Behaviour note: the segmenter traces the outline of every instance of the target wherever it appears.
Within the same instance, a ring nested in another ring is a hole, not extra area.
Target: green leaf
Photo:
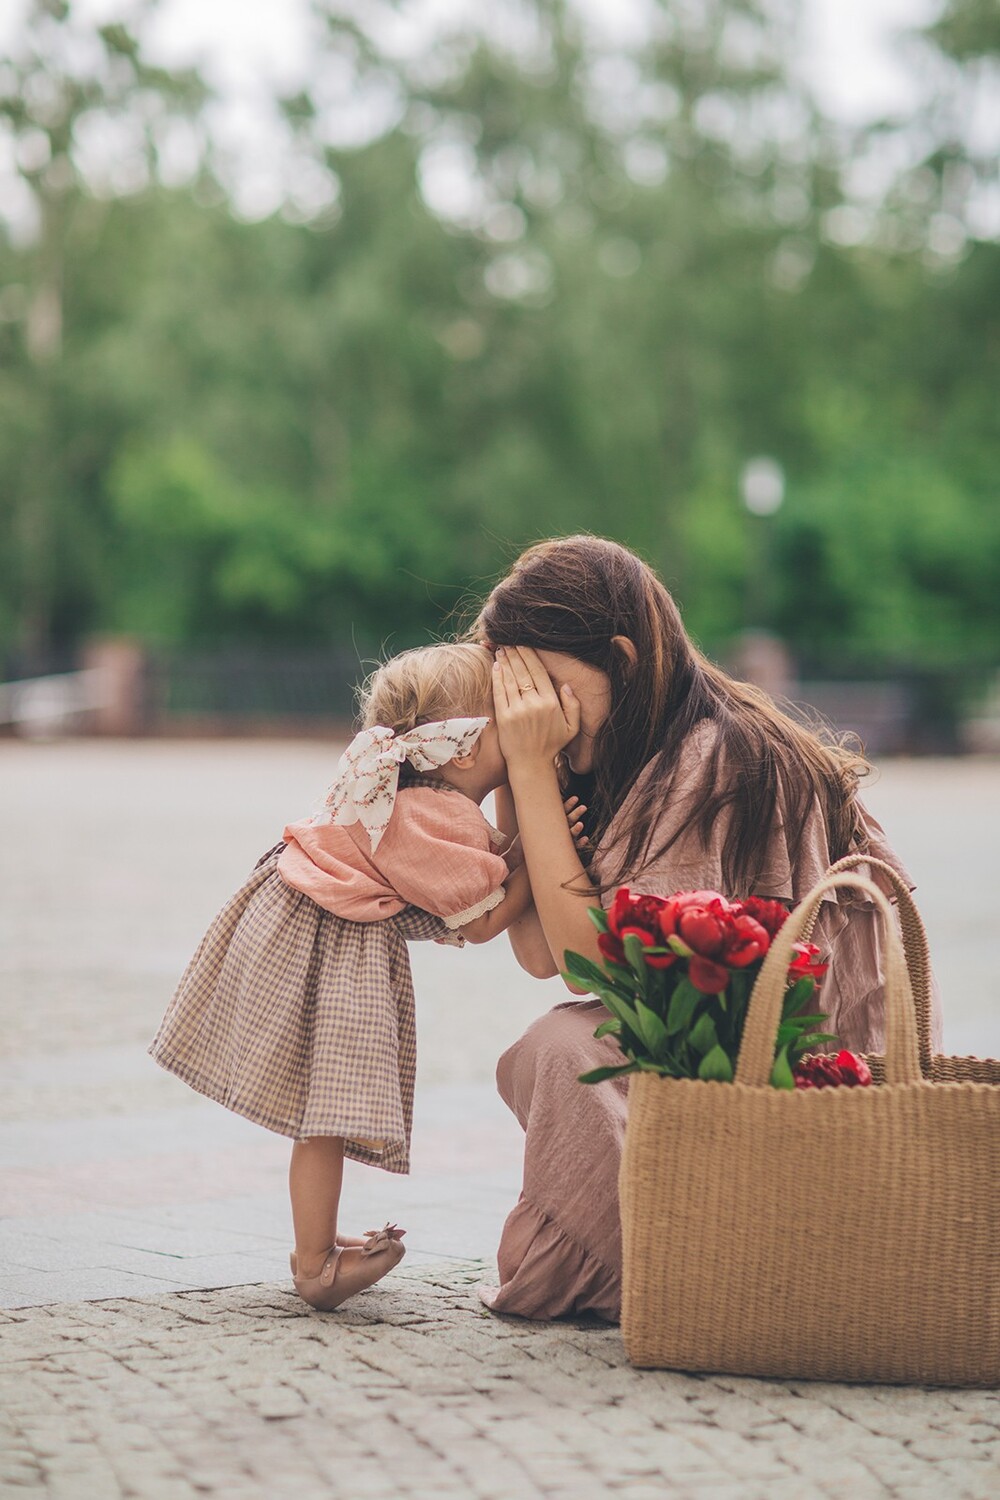
[[[698,1069],[698,1077],[703,1080],[729,1082],[733,1081],[733,1071],[732,1064],[728,1056],[720,1045],[716,1044],[703,1058]]]
[[[606,988],[612,989],[623,998],[630,1000],[634,995],[636,988],[636,981],[630,968],[616,964],[609,960],[603,960],[607,971],[604,975],[604,984]]]
[[[631,991],[623,991],[622,987],[616,985],[608,976],[604,976],[602,983],[588,983],[579,976],[567,971],[560,971],[560,977],[568,984],[578,991],[586,989],[607,1005],[607,999],[608,995],[631,999]]]
[[[603,908],[597,907],[588,907],[587,912],[590,919],[599,932],[603,933],[609,931],[609,925],[607,913]]]
[[[734,1009],[738,1010],[745,1006],[753,987],[757,974],[752,970],[742,969],[731,969],[728,988],[733,1002]]]
[[[696,1051],[702,1054],[706,1054],[719,1043],[715,1025],[711,1016],[707,1013],[703,1013],[693,1027],[688,1040],[690,1046]]]
[[[616,994],[609,992],[602,996],[602,1001],[612,1015],[630,1029],[637,1037],[641,1037],[641,1027],[636,1013],[633,1006]]]
[[[788,1058],[788,1049],[787,1045],[781,1048],[776,1058],[772,1069],[771,1078],[772,1085],[782,1089],[791,1090],[795,1088],[794,1078]]]
[[[692,957],[693,951],[678,935],[674,934],[666,939],[668,946],[677,956],[684,957]]]
[[[631,1004],[636,989],[630,969],[621,971],[628,979],[619,981],[613,976],[595,968],[592,974],[581,973],[578,965],[573,968],[562,971],[560,977],[577,989],[586,988],[607,1005],[609,994]]]
[[[796,1044],[797,1050],[802,1051],[810,1050],[816,1046],[828,1042],[834,1042],[840,1040],[834,1034],[822,1033],[810,1033],[798,1037]]]
[[[816,1022],[825,1020],[825,1017],[796,1017],[786,1019],[780,1023],[777,1031],[776,1044],[779,1047],[788,1041],[793,1043],[810,1031],[810,1027],[815,1026]]]
[[[647,989],[647,970],[644,957],[645,949],[640,939],[633,934],[629,934],[623,941],[624,950],[631,969],[637,981],[637,985],[641,993],[645,996]]]
[[[577,1081],[586,1084],[596,1084],[610,1078],[624,1075],[638,1070],[638,1065],[633,1061],[620,1066],[601,1067],[579,1076]]]
[[[641,1000],[637,1000],[635,1007],[640,1027],[640,1034],[651,1052],[656,1056],[666,1049],[668,1037],[666,1028],[660,1016]]]
[[[685,1029],[690,1023],[693,1014],[703,996],[685,975],[677,984],[672,994],[666,1020],[667,1035],[675,1035]]]
[[[819,1014],[812,1015],[795,1015],[787,1018],[782,1022],[782,1026],[795,1028],[801,1032],[826,1021],[827,1016]]]
[[[599,994],[601,987],[614,989],[625,998],[630,998],[634,988],[634,977],[630,968],[617,964],[610,960],[604,960],[602,966],[571,950],[565,950],[564,962],[573,981],[578,987],[583,985]],[[568,978],[566,972],[561,977]]]
[[[612,1017],[598,1026],[594,1033],[595,1040],[608,1035],[621,1033],[621,1022],[616,1018]]]
[[[782,1019],[787,1019],[804,1008],[816,989],[815,981],[811,978],[805,977],[796,981],[786,992],[782,1008]]]
[[[567,949],[564,954],[564,961],[567,971],[576,979],[585,983],[590,987],[597,985],[607,985],[609,981],[607,973],[596,963],[582,955]]]

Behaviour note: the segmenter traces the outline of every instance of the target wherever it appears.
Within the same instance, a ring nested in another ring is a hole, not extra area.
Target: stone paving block
[[[826,1494],[808,1474],[788,1472],[784,1477],[769,1479],[764,1486],[750,1486],[752,1493],[761,1500],[826,1500]],[[691,1491],[691,1500],[696,1500],[697,1491]],[[880,1499],[886,1492],[880,1487],[878,1493]],[[855,1500],[854,1492],[851,1492],[851,1500]],[[870,1500],[866,1494],[862,1500]],[[749,1493],[746,1500],[750,1500]]]
[[[816,1411],[779,1391],[787,1418],[775,1417],[758,1399],[775,1404],[774,1387],[737,1387],[742,1401],[765,1419],[746,1433],[720,1420],[727,1393],[689,1376],[629,1370],[612,1331],[549,1325],[525,1327],[515,1345],[496,1319],[480,1320],[471,1306],[467,1268],[451,1266],[360,1302],[348,1319],[285,1315],[293,1299],[275,1286],[161,1297],[152,1301],[42,1310],[11,1328],[14,1345],[4,1345],[32,1375],[35,1395],[57,1402],[52,1415],[21,1413],[19,1451],[40,1463],[70,1437],[99,1444],[119,1480],[140,1500],[161,1500],[164,1485],[180,1494],[196,1479],[201,1496],[274,1500],[278,1475],[294,1480],[296,1493],[388,1499],[428,1492],[470,1500],[558,1500],[587,1494],[672,1497],[738,1494],[740,1500],[808,1500],[809,1496],[917,1494],[924,1480],[947,1477],[948,1493],[977,1500],[997,1468],[983,1439],[997,1408],[989,1396],[963,1395],[957,1404],[937,1404],[931,1456],[923,1458],[860,1423],[871,1405],[851,1398],[857,1421],[833,1410],[829,1440],[808,1436]],[[472,1382],[494,1351],[507,1362],[509,1404],[476,1390]],[[39,1364],[28,1358],[39,1328],[69,1340]],[[521,1375],[548,1369],[554,1374],[547,1402]],[[71,1404],[74,1384],[86,1393],[86,1421],[73,1418]],[[435,1373],[452,1360],[447,1399],[438,1395]],[[952,1471],[943,1470],[941,1439],[948,1446]],[[170,1434],[170,1452],[158,1447],[157,1432]],[[143,1422],[156,1424],[146,1443]]]
[[[0,1222],[0,1279],[13,1272],[64,1271],[68,1268],[74,1270],[100,1266],[102,1262],[99,1244],[75,1239],[72,1250],[58,1233],[48,1234],[27,1232],[17,1227],[18,1220],[6,1223]]]
[[[1000,1468],[994,1460],[986,1459],[981,1461],[969,1455],[957,1455],[935,1459],[936,1466],[939,1473],[949,1477],[958,1484],[979,1485],[988,1482],[992,1484],[994,1494],[1000,1493]]]
[[[74,1298],[85,1297],[97,1301],[109,1298],[151,1295],[161,1292],[174,1292],[189,1288],[182,1280],[138,1276],[128,1272],[97,1268],[74,1271],[33,1272],[0,1277],[0,1305],[8,1307],[25,1307],[46,1305]]]
[[[248,1243],[248,1236],[232,1228],[207,1224],[201,1227],[188,1220],[183,1223],[170,1222],[165,1215],[162,1219],[156,1209],[149,1209],[149,1217],[130,1219],[117,1228],[113,1226],[106,1232],[109,1241],[123,1248],[157,1253],[178,1258],[200,1258],[213,1256],[261,1253],[257,1235]],[[283,1265],[287,1266],[288,1241],[276,1235],[265,1242],[265,1252],[277,1257],[284,1251]],[[223,1217],[222,1206],[215,1204],[216,1212]]]

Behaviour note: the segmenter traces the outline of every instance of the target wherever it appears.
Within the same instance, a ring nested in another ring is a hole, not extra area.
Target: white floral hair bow
[[[360,821],[369,833],[374,853],[391,819],[397,792],[400,766],[407,761],[419,771],[431,770],[469,752],[490,720],[486,717],[472,718],[454,718],[421,725],[398,736],[392,729],[379,726],[359,732],[340,758],[337,777],[327,793],[322,807],[312,818],[313,823],[347,825]]]

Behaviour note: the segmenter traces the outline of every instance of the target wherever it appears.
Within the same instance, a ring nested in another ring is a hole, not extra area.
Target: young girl
[[[391,1225],[360,1240],[337,1236],[338,1211],[344,1156],[402,1174],[408,1171],[416,1048],[412,982],[404,939],[484,942],[507,929],[531,903],[526,871],[501,853],[509,842],[487,823],[478,805],[507,779],[492,713],[490,653],[475,644],[454,644],[415,649],[384,664],[369,681],[362,701],[364,727],[345,752],[320,813],[290,825],[214,921],[190,963],[149,1051],[156,1061],[200,1092],[293,1141],[289,1180],[295,1240],[290,1266],[297,1292],[311,1306],[328,1311],[385,1275],[403,1257],[402,1231]]]

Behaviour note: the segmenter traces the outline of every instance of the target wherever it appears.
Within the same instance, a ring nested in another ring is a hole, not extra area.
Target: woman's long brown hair
[[[701,654],[685,632],[677,606],[652,569],[627,548],[606,539],[583,535],[542,542],[528,549],[490,593],[470,634],[488,645],[517,645],[565,653],[608,674],[611,690],[611,709],[595,740],[590,839],[596,845],[644,767],[651,766],[622,832],[624,848],[614,870],[605,870],[602,889],[611,889],[660,857],[693,824],[706,844],[720,811],[733,808],[722,852],[723,878],[729,896],[754,892],[764,866],[770,833],[779,805],[790,843],[795,844],[817,799],[822,810],[832,860],[864,846],[865,832],[855,795],[859,776],[868,769],[862,757],[797,724],[758,689],[730,677]],[[659,847],[654,842],[659,813],[670,794],[683,740],[705,719],[719,727],[684,825]],[[615,636],[628,637],[636,646],[636,664],[612,641]]]

